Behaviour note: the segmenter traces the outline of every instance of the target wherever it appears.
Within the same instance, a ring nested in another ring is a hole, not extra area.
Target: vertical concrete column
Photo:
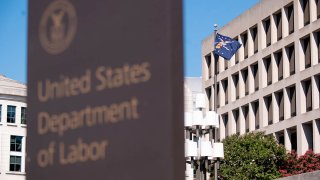
[[[289,27],[288,29],[289,25],[288,20],[285,10],[285,8],[281,8],[282,24],[282,37],[284,38],[289,35]]]
[[[295,32],[299,29],[303,27],[304,25],[303,19],[304,21],[304,19],[302,7],[300,3],[300,0],[294,0],[294,17],[295,15],[294,20]]]
[[[309,0],[310,14],[310,23],[316,20],[317,20],[317,8],[316,1],[314,0]]]
[[[266,33],[263,25],[263,21],[260,21],[258,24],[258,36],[259,40],[258,38],[259,46],[259,52],[262,48],[263,50],[266,46]]]
[[[271,34],[271,44],[275,43],[276,41],[277,43],[277,29],[275,20],[273,15],[270,15]]]
[[[316,119],[318,120],[313,120],[313,135],[314,151],[316,153],[320,153],[320,119]]]
[[[269,126],[268,125],[268,114],[267,107],[265,103],[264,99],[263,97],[259,99],[259,112],[260,110],[259,114],[260,118],[259,117],[260,121],[260,126],[261,124],[260,128],[263,127]]]
[[[244,59],[244,46],[243,45],[239,48],[238,52],[239,56],[239,62],[243,61]],[[242,39],[240,34],[238,37],[239,42],[242,44],[243,44]]]
[[[214,85],[215,84],[211,85],[211,103],[210,101],[212,109],[213,110],[215,106],[214,101],[215,103],[215,92]]]
[[[236,89],[233,79],[232,75],[228,77],[229,89],[230,89],[229,94],[230,99],[229,101],[230,103],[236,100]]]
[[[285,88],[283,92],[285,93],[283,93],[284,103],[284,120],[289,119],[291,116],[291,104],[289,98],[289,93],[287,88]]]
[[[229,61],[229,66],[231,67],[235,65],[235,58],[237,55],[237,53],[233,55]]]
[[[219,134],[220,140],[221,141],[225,138],[225,134],[226,128],[224,121],[221,115],[219,115],[219,117],[220,125],[219,132],[220,136]]]
[[[229,122],[228,124],[229,128],[228,126],[229,130],[228,132],[229,134],[227,135],[231,135],[236,133],[236,120],[233,114],[233,111],[229,111],[228,114]]]
[[[310,34],[310,38],[311,54],[311,64],[312,66],[318,64],[318,51],[316,39],[317,37],[315,36],[318,36],[314,33],[312,33]],[[310,0],[310,2],[314,2],[314,0]]]
[[[252,56],[254,53],[254,45],[253,38],[251,37],[253,37],[250,29],[247,30],[248,38],[248,43],[247,41],[248,45],[248,57]]]
[[[318,109],[319,107],[319,91],[318,87],[319,87],[317,84],[317,80],[315,76],[312,76],[311,79],[312,96],[312,105],[313,109]]]
[[[283,65],[283,79],[284,79],[290,76],[290,65],[288,55],[288,51],[287,53],[286,48],[282,48]]]
[[[244,110],[241,106],[239,109],[239,122],[240,134],[244,134],[245,132],[245,120],[244,111],[242,110]]]
[[[202,72],[203,78],[202,76],[203,80],[204,81],[205,81],[209,79],[209,73],[207,72],[209,72],[205,56],[203,56],[202,59]]]
[[[303,129],[302,124],[298,124],[297,127],[297,153],[298,155],[302,155],[308,148],[307,147],[307,143],[305,138],[305,134]]]
[[[275,57],[275,56],[272,52],[271,57],[271,61],[272,75],[272,83],[274,83],[278,81],[278,69]]]
[[[284,139],[285,143],[284,141],[285,145],[284,143],[286,149],[289,151],[293,150],[292,149],[291,138],[291,133],[289,129],[284,129]]]
[[[267,72],[266,67],[264,63],[264,60],[260,61],[258,61],[259,71],[258,70],[259,76],[259,89],[262,89],[267,86]]]
[[[224,71],[224,59],[223,58],[219,56],[218,61],[219,61],[218,65],[219,65],[218,69],[219,67],[219,71],[220,73]]]
[[[303,84],[301,82],[297,82],[296,85],[297,97],[296,102],[297,100],[297,115],[300,115],[306,112],[306,96],[303,89]],[[300,107],[299,105],[300,103]]]
[[[254,93],[255,90],[254,87],[255,89],[254,84],[254,78],[252,66],[249,65],[248,68],[248,81],[249,85],[248,83],[249,87],[249,94]]]
[[[252,103],[249,103],[249,113],[248,111],[249,115],[249,130],[250,132],[254,130],[255,130],[255,115],[253,110]]]
[[[239,72],[239,83],[238,81],[239,85],[239,100],[240,98],[245,96],[245,84],[243,75],[241,69]]]
[[[273,124],[280,122],[279,121],[279,107],[277,102],[276,95],[275,93],[272,93],[272,101],[273,115],[272,114]]]

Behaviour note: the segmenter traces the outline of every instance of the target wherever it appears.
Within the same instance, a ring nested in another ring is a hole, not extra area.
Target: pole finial
[[[216,32],[218,28],[218,24],[214,24],[214,29]]]

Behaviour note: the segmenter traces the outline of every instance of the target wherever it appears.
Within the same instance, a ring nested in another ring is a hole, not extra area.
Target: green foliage
[[[270,135],[266,135],[261,132],[256,133],[249,133],[241,136],[235,135],[230,136],[223,140],[225,155],[225,159],[221,162],[220,169],[220,175],[225,179],[267,179],[275,179],[282,176],[279,172],[280,166],[282,166],[286,159],[286,151],[284,146],[278,144],[274,137]]]

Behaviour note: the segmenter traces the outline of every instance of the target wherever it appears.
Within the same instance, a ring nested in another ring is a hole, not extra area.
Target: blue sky
[[[185,72],[185,76],[201,76],[201,41],[213,32],[213,25],[217,24],[221,27],[229,22],[234,18],[249,8],[255,5],[260,0],[220,0],[184,0],[183,8],[184,34],[184,50]],[[8,77],[26,83],[27,49],[27,0],[0,0],[0,70],[0,74],[6,75]]]

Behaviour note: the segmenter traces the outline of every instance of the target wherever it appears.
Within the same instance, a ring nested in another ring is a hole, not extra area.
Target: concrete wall
[[[282,178],[277,179],[279,180],[320,180],[320,171],[316,171],[314,172],[306,173],[298,175],[288,177]]]

